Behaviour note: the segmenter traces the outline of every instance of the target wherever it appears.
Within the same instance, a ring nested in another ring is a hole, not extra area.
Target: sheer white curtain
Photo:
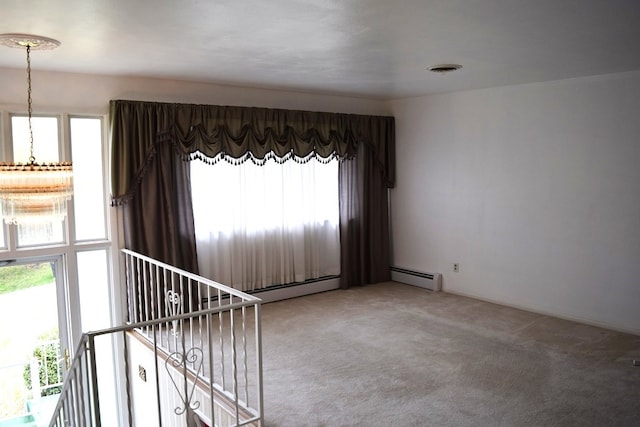
[[[195,160],[191,162],[191,181],[198,262],[200,275],[241,290],[253,290],[273,285],[293,283],[340,273],[338,186],[338,160],[323,164],[314,159],[302,164],[290,160],[280,164],[271,159],[261,167],[249,161],[237,166],[221,161],[212,166]]]

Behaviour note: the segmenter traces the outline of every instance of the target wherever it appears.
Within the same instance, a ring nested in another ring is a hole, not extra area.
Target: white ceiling
[[[38,69],[127,76],[143,76],[388,99],[448,91],[499,86],[640,69],[640,0],[40,0],[2,0],[0,4],[0,33],[29,33],[59,39],[63,45],[54,51],[32,52],[32,68]],[[25,52],[1,46],[0,67],[25,68]],[[425,67],[440,63],[460,63],[464,69],[448,75],[439,75],[426,71]]]

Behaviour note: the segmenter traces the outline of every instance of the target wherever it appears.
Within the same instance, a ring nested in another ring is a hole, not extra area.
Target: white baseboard
[[[309,295],[316,293],[339,289],[340,281],[340,277],[333,277],[328,279],[278,288],[274,289],[268,289],[251,292],[252,295],[261,299],[263,303],[267,303]]]
[[[478,300],[521,310],[537,314],[574,322],[610,330],[618,332],[631,334],[640,336],[640,329],[632,329],[584,318],[556,313],[538,309],[534,307],[511,303],[498,300],[467,292],[453,291],[444,287],[443,292],[470,298]]]
[[[441,290],[442,286],[442,275],[438,273],[429,273],[416,271],[396,266],[391,266],[390,269],[391,280],[402,283],[420,287],[437,292]]]

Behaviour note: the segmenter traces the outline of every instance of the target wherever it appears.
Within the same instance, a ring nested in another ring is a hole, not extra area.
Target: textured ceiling
[[[0,33],[30,33],[59,39],[63,44],[58,50],[33,52],[31,65],[36,69],[128,76],[145,76],[256,87],[359,96],[383,99],[423,95],[432,93],[525,83],[640,69],[640,1],[633,0],[231,0],[3,0],[0,4]],[[0,67],[25,68],[25,54],[19,50],[1,47]],[[430,73],[424,68],[439,63],[459,63],[465,67],[447,76]]]

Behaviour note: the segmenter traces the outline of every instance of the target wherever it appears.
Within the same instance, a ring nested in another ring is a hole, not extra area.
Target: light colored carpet
[[[390,282],[346,290],[333,291],[264,305],[262,309],[265,418],[268,427],[302,426],[640,426],[640,368],[632,366],[632,360],[640,357],[640,337],[611,331],[444,293],[433,293],[419,288]]]

